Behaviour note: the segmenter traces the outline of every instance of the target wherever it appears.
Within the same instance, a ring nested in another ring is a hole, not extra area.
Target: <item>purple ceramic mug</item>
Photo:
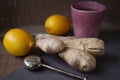
[[[73,25],[73,29],[74,33],[75,36],[80,38],[89,37],[98,37],[100,31],[101,25],[103,21],[104,14],[106,7],[102,4],[97,2],[89,1],[82,1],[80,2],[76,2],[71,4],[71,13]]]

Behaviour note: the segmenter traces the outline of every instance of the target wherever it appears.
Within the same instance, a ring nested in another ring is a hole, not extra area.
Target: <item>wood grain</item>
[[[22,66],[22,64],[23,58],[19,57],[15,57],[9,54],[5,49],[2,42],[2,38],[0,38],[0,78],[1,78],[8,74],[12,72],[18,68]]]

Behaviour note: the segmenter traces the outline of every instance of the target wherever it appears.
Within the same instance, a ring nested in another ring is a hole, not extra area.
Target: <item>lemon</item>
[[[32,45],[33,47],[34,42],[33,38],[29,33],[22,29],[18,28],[12,28],[14,29],[10,29],[4,36],[3,40],[3,44],[6,50],[11,54],[15,56],[23,56],[28,54],[31,49]]]
[[[66,16],[57,14],[56,15],[52,15],[46,19],[45,24],[45,28],[47,33],[60,36],[60,35],[64,35],[69,31],[70,27],[70,21]]]

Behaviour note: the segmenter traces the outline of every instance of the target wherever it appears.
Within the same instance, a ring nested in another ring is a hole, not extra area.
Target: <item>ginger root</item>
[[[104,53],[104,42],[102,40],[95,38],[83,38],[81,39],[74,39],[66,41],[65,43],[68,47],[82,50],[90,53],[94,56],[97,57],[98,56],[102,56]]]
[[[70,65],[74,68],[80,71],[87,72],[89,72],[95,69],[96,65],[96,61],[95,57],[100,56],[104,54],[104,42],[101,40],[97,38],[78,38],[70,36],[66,37],[61,36],[57,36],[48,34],[39,34],[37,35],[36,36],[36,46],[43,50],[45,53],[52,54],[58,53],[59,56],[63,59]]]
[[[89,72],[95,69],[96,65],[96,61],[94,57],[90,54],[87,52],[77,49],[70,48],[66,48],[63,52],[59,53],[59,56],[63,59],[70,65],[74,68],[80,71],[87,72]]]
[[[60,40],[64,42],[67,47],[78,49],[91,53],[92,55],[96,57],[99,56],[103,55],[104,53],[104,42],[101,40],[97,38],[78,38],[69,36],[67,37],[58,36],[47,34],[43,34],[39,33],[41,34],[36,35],[36,40],[39,40],[49,38],[55,38]]]
[[[46,53],[51,54],[55,54],[60,52],[64,50],[63,49],[67,46],[64,44],[65,43],[60,40],[55,38],[47,38],[45,39],[36,40],[36,47],[38,47]]]

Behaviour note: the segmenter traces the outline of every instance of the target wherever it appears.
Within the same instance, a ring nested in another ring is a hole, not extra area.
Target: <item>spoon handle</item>
[[[45,64],[42,64],[42,66],[50,69],[55,71],[60,72],[73,77],[77,78],[81,80],[87,80],[87,78],[79,76],[80,75],[73,74],[66,71],[61,70],[50,66]]]

